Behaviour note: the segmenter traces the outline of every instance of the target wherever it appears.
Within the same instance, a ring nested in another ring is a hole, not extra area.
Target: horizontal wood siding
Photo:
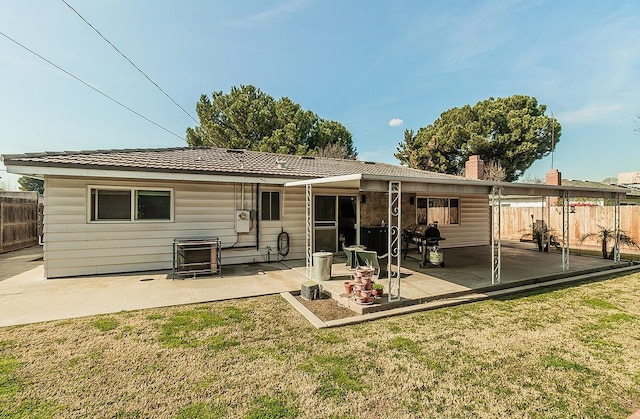
[[[161,182],[130,180],[81,179],[57,177],[47,177],[45,191],[45,273],[48,278],[70,276],[151,270],[163,270],[172,268],[172,242],[174,238],[219,237],[222,242],[221,265],[266,261],[270,246],[271,250],[270,260],[277,260],[277,237],[283,230],[290,234],[290,252],[285,259],[304,258],[304,188],[289,188],[283,195],[284,219],[279,221],[253,221],[250,233],[235,233],[235,209],[257,210],[256,185],[245,185],[243,206],[241,185],[230,183],[219,184],[180,182]],[[87,222],[87,189],[89,185],[121,187],[174,188],[174,220],[170,222]],[[258,250],[256,232],[259,224],[260,233]],[[282,188],[269,189],[283,192]]]

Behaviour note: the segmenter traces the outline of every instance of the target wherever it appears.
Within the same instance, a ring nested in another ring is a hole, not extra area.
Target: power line
[[[154,125],[160,128],[182,140],[184,140],[184,138],[143,115],[98,89],[92,86],[88,83],[39,54],[4,33],[0,30],[0,34],[17,45],[21,47],[59,70],[105,97]]]
[[[164,90],[155,82],[142,70],[130,59],[122,52],[110,41],[97,29],[89,22],[75,9],[65,0],[60,0],[75,13],[90,27],[106,42],[113,48],[150,82],[161,92],[168,98],[186,114],[190,118],[197,124],[200,123],[190,114],[178,103]]]

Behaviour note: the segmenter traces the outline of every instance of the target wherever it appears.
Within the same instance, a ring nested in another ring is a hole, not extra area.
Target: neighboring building
[[[640,189],[640,172],[624,172],[618,174],[618,179],[617,181],[618,185],[623,186]]]
[[[536,196],[508,196],[502,202],[502,206],[515,207],[538,208],[546,207],[547,200],[545,198]],[[608,190],[615,186],[606,182],[600,182],[581,180],[562,179],[561,184],[565,186],[584,188],[591,190]],[[576,197],[569,201],[571,206],[601,206],[613,204],[611,202],[607,202],[602,198],[586,198]],[[621,199],[620,205],[636,205],[640,204],[640,189],[635,189],[625,185],[618,185],[627,189],[627,193],[626,197]]]

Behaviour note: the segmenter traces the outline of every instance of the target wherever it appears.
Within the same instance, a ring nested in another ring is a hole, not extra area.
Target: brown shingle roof
[[[5,165],[112,170],[210,174],[254,175],[283,178],[311,178],[357,174],[379,175],[383,176],[449,179],[464,179],[457,176],[413,169],[403,166],[373,162],[269,153],[244,150],[235,150],[220,148],[165,148],[155,149],[96,150],[92,151],[30,153],[3,156]]]

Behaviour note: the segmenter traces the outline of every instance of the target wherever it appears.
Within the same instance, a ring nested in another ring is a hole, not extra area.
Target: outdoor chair
[[[355,269],[357,262],[356,258],[354,256],[354,252],[364,250],[364,246],[360,245],[352,245],[350,246],[343,246],[343,250],[345,254],[347,259],[345,264],[348,268]]]
[[[386,263],[380,264],[379,260],[387,258],[387,254],[380,256],[378,256],[376,251],[362,250],[355,250],[356,261],[358,266],[372,266],[375,270],[375,275],[379,277],[380,273],[386,271]]]

